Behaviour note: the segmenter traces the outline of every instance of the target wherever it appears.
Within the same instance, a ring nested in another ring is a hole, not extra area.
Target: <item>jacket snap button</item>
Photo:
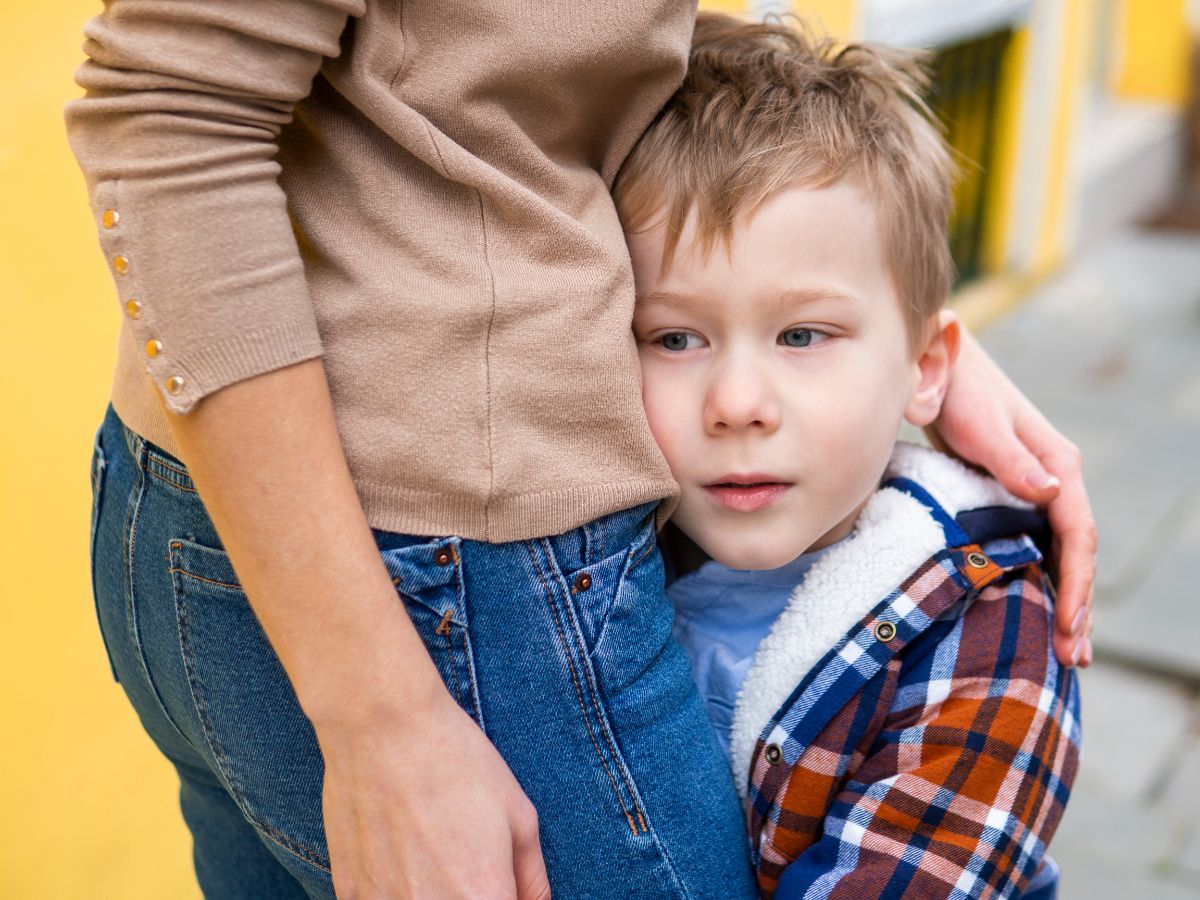
[[[452,556],[449,550],[445,548],[439,548],[434,555],[434,560],[438,566],[447,566],[452,560]]]
[[[975,568],[981,569],[988,567],[989,561],[986,556],[978,552],[972,552],[967,555],[966,559],[969,565]]]
[[[586,572],[577,575],[574,581],[574,588],[576,592],[581,592],[586,591],[592,586],[592,577]]]
[[[765,749],[765,757],[768,763],[772,765],[778,764],[782,758],[782,751],[779,745],[773,743],[767,745]]]
[[[883,642],[889,641],[895,637],[896,632],[896,628],[893,623],[885,621],[878,622],[874,629],[874,633],[877,639]]]

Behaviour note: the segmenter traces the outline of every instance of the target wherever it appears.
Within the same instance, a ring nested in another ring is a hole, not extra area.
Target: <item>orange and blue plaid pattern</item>
[[[748,819],[761,894],[773,898],[948,898],[1019,897],[1038,866],[1061,817],[1077,768],[1081,733],[1077,678],[1057,664],[1051,647],[1053,588],[1041,566],[1041,555],[1028,536],[953,545],[970,539],[949,520],[949,547],[931,558],[864,618],[810,671],[760,734],[751,765]]]

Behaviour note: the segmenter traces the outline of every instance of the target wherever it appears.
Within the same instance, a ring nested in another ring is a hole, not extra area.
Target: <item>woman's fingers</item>
[[[518,812],[513,818],[513,864],[518,900],[550,900],[551,894],[543,855],[541,851],[537,816],[532,804],[526,803],[527,808]]]
[[[1090,661],[1090,643],[1084,621],[1090,621],[1094,592],[1098,535],[1084,480],[1082,456],[1078,448],[1055,429],[1039,414],[1017,418],[1015,431],[1018,438],[1031,449],[1048,472],[1059,480],[1060,486],[1055,497],[1047,504],[1047,514],[1055,537],[1053,566],[1057,577],[1057,593],[1054,642],[1057,657],[1063,665],[1086,664]]]
[[[1054,539],[1051,567],[1056,574],[1057,599],[1055,613],[1054,647],[1057,660],[1065,666],[1084,664],[1092,658],[1090,644],[1082,624],[1091,608],[1096,568],[1097,532],[1083,477],[1082,461],[1079,449],[1059,433],[994,363],[974,338],[964,330],[961,351],[938,422],[935,446],[948,447],[959,456],[986,469],[1015,495],[1046,508]]]

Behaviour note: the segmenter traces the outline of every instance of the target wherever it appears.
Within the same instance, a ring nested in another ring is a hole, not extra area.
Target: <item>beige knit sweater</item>
[[[560,532],[615,510],[677,491],[643,414],[630,324],[633,296],[631,267],[607,188],[635,140],[682,78],[696,5],[686,0],[113,0],[85,26],[87,59],[75,76],[86,94],[66,107],[68,138],[86,178],[102,250],[111,265],[122,322],[111,403],[128,426],[178,457],[160,404],[185,413],[210,392],[265,371],[323,355],[343,444],[369,523],[381,529],[502,541]]]

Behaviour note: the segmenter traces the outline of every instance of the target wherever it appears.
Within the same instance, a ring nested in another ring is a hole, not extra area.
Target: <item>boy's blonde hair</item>
[[[709,254],[719,238],[727,245],[737,218],[784,188],[796,185],[821,188],[849,178],[877,200],[884,253],[906,317],[911,346],[918,346],[932,318],[948,297],[955,276],[947,238],[954,167],[941,131],[921,95],[929,83],[925,53],[863,43],[842,45],[781,23],[749,23],[729,15],[701,12],[697,17],[688,72],[684,82],[634,148],[615,181],[614,194],[625,230],[636,231],[651,227],[665,215],[666,237],[663,265],[669,267],[691,208],[696,207],[700,249]]]

